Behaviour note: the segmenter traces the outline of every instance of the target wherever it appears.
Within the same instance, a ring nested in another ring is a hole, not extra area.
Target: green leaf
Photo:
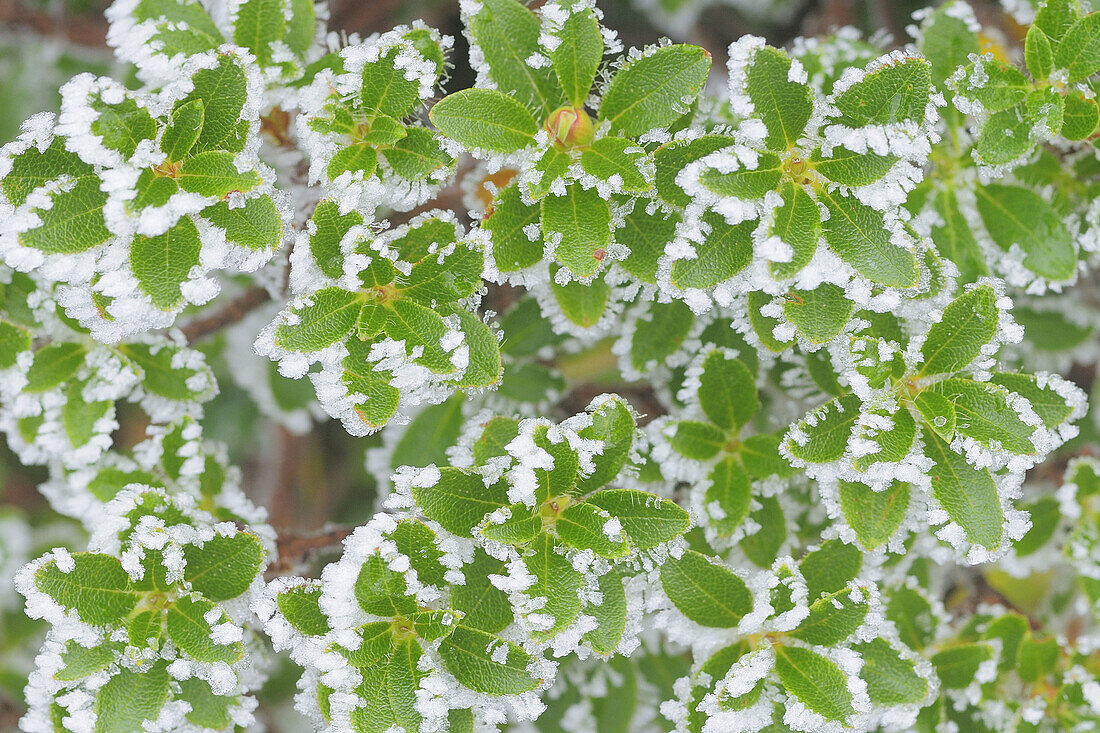
[[[793,324],[800,335],[813,344],[824,344],[836,337],[848,322],[853,308],[852,302],[845,297],[843,288],[829,283],[823,283],[813,290],[809,291],[794,289],[788,294],[783,304],[784,315]]]
[[[819,408],[796,426],[799,434],[797,441],[794,437],[787,439],[786,446],[794,457],[810,463],[825,463],[839,459],[844,454],[860,411],[861,405],[860,399],[852,394],[836,399]]]
[[[629,547],[625,540],[611,538],[604,529],[612,517],[609,512],[590,502],[578,502],[570,505],[557,516],[554,526],[560,539],[568,545],[579,550],[590,549],[601,557],[610,558],[622,557],[628,553]]]
[[[375,61],[363,65],[361,91],[359,101],[363,110],[372,118],[378,116],[398,120],[406,118],[420,101],[418,80],[407,78],[405,70],[396,63],[399,54],[409,54],[407,48],[393,48],[388,50]]]
[[[928,681],[917,672],[913,661],[901,657],[898,652],[885,639],[877,638],[869,642],[853,645],[853,649],[861,654],[864,665],[860,672],[860,677],[867,682],[867,691],[872,703],[879,705],[896,705],[921,703],[928,691]]]
[[[65,644],[64,650],[61,654],[62,660],[65,666],[53,675],[54,680],[67,681],[74,681],[106,668],[115,661],[124,648],[122,644],[107,641],[91,647],[80,646],[76,641],[71,640]]]
[[[854,467],[858,470],[863,471],[880,462],[896,462],[902,460],[908,453],[913,443],[916,431],[916,424],[913,417],[907,409],[900,409],[889,416],[893,423],[893,427],[887,430],[882,430],[877,428],[865,429],[859,437],[877,443],[880,447],[880,451],[861,456],[855,460]]]
[[[653,157],[655,165],[655,184],[658,195],[669,204],[679,207],[686,207],[691,201],[691,197],[676,181],[677,176],[689,164],[701,159],[714,152],[735,145],[737,141],[732,137],[724,135],[704,135],[689,141],[678,140],[667,143],[656,150]],[[636,213],[640,207],[635,207]]]
[[[204,103],[204,120],[201,134],[191,150],[192,154],[213,150],[224,150],[236,153],[243,149],[248,129],[248,121],[240,119],[247,97],[247,81],[240,61],[230,53],[219,55],[217,67],[197,71],[192,78],[194,88],[187,98],[177,103],[177,107],[197,99]]]
[[[711,505],[717,504],[722,514],[721,518],[709,515],[709,525],[722,536],[731,536],[748,515],[752,498],[752,484],[750,475],[735,457],[728,456],[723,458],[715,464],[708,477],[709,484],[705,492],[704,505],[709,514]]]
[[[576,107],[582,107],[594,81],[604,51],[603,39],[597,18],[591,9],[583,6],[576,10],[564,2],[558,2],[559,10],[569,13],[560,30],[555,35],[560,41],[555,49],[549,54],[555,73],[567,99]]]
[[[438,405],[430,405],[417,415],[407,427],[398,441],[391,457],[391,467],[395,470],[398,466],[405,465],[422,467],[433,464],[447,464],[446,449],[455,444],[460,437],[463,421],[462,407],[465,401],[461,396],[457,395]]]
[[[197,228],[190,218],[183,216],[176,225],[163,234],[152,237],[136,234],[130,248],[130,266],[141,290],[148,296],[154,305],[162,310],[172,310],[183,302],[182,284],[189,279],[191,268],[200,263],[201,242]]]
[[[936,87],[942,89],[944,83],[955,71],[959,66],[968,66],[970,54],[980,54],[981,50],[978,34],[968,26],[967,19],[956,17],[952,9],[957,7],[957,3],[944,3],[933,12],[923,29],[919,41],[919,49],[922,55],[931,62],[931,78]]]
[[[758,222],[751,220],[730,226],[720,214],[708,210],[701,218],[705,227],[702,241],[693,243],[696,257],[688,259],[678,259],[673,262],[670,277],[671,284],[678,289],[708,289],[728,280],[748,266],[753,257],[753,245],[752,234]]]
[[[759,199],[778,187],[783,177],[783,165],[779,156],[771,153],[763,153],[759,155],[757,166],[753,168],[743,167],[728,172],[710,167],[705,168],[699,178],[699,183],[722,198],[751,199]]]
[[[878,68],[865,74],[859,81],[833,97],[832,103],[840,113],[835,119],[837,123],[856,128],[874,124],[887,124],[908,121],[919,122],[923,120],[931,91],[931,63],[922,57],[913,57],[896,60],[885,57],[886,63]]]
[[[330,627],[327,618],[321,610],[319,604],[321,592],[320,587],[301,586],[288,589],[278,594],[276,601],[279,610],[287,621],[300,633],[311,636],[318,636],[327,633]]]
[[[0,319],[0,369],[7,369],[16,364],[20,353],[30,350],[32,342],[29,331],[20,326],[5,320]]]
[[[475,14],[467,20],[470,35],[480,49],[488,70],[488,76],[501,92],[518,101],[533,114],[541,118],[548,116],[566,100],[552,67],[533,68],[526,61],[532,54],[543,52],[539,39],[541,31],[539,18],[523,4],[514,0],[484,0]]]
[[[690,525],[690,517],[687,512],[674,502],[651,493],[629,489],[610,489],[597,492],[589,498],[588,502],[606,511],[619,520],[633,547],[642,550],[648,550],[682,535]]]
[[[673,421],[670,425],[674,430],[669,437],[669,444],[678,453],[687,458],[695,460],[708,460],[724,450],[729,442],[729,437],[724,431],[708,423],[688,420]]]
[[[513,614],[507,594],[493,586],[488,576],[506,574],[507,570],[505,563],[489,556],[478,548],[472,562],[463,566],[465,585],[452,585],[450,592],[452,609],[463,612],[462,626],[491,633],[499,632],[513,622]]]
[[[1025,40],[1025,59],[1027,70],[1036,81],[1046,79],[1053,69],[1053,51],[1049,37],[1037,26],[1032,25],[1028,30]]]
[[[539,206],[530,206],[523,202],[521,191],[517,185],[510,185],[501,191],[494,201],[492,210],[482,223],[481,227],[490,233],[493,255],[497,267],[503,272],[512,272],[526,268],[542,260],[544,246],[540,237],[533,242],[525,232],[525,228],[540,224],[541,210]]]
[[[66,609],[75,609],[83,622],[94,625],[103,625],[119,621],[133,609],[139,597],[130,587],[129,578],[118,559],[108,555],[85,552],[73,554],[74,568],[66,573],[58,569],[56,561],[50,561],[37,571],[34,579],[36,587]]]
[[[74,377],[85,361],[87,350],[82,344],[75,342],[50,343],[37,351],[26,375],[26,383],[23,388],[24,392],[39,393],[54,389]]]
[[[1077,256],[1072,236],[1055,209],[1044,199],[1032,191],[1018,186],[992,184],[976,188],[978,210],[983,223],[995,243],[1007,252],[1015,244],[1025,252],[1024,265],[1041,276],[1054,280],[1070,279],[1076,270]]]
[[[950,442],[954,435],[958,416],[952,401],[936,390],[924,390],[914,398],[913,403],[923,418],[925,426],[946,442]]]
[[[883,178],[897,161],[898,157],[891,155],[884,156],[869,152],[858,153],[844,148],[835,148],[828,157],[824,157],[816,150],[811,159],[814,170],[833,182],[851,186],[862,186],[870,184]]]
[[[234,162],[234,154],[221,151],[207,151],[188,158],[182,163],[177,181],[181,189],[204,196],[226,197],[230,192],[247,192],[261,183],[260,175],[254,171],[239,172]]]
[[[1066,398],[1049,385],[1040,387],[1037,376],[1021,373],[994,373],[990,381],[1026,398],[1047,428],[1055,428],[1067,420],[1074,411],[1074,407],[1067,403]]]
[[[630,342],[631,348],[630,353],[631,365],[635,370],[644,372],[661,364],[672,354],[679,349],[695,321],[694,315],[688,306],[681,300],[673,300],[668,303],[651,302],[646,313],[637,320]]]
[[[647,157],[644,150],[631,140],[617,137],[604,137],[595,141],[581,152],[580,161],[583,171],[603,181],[610,181],[617,175],[623,191],[638,192],[649,190],[650,184],[643,172]]]
[[[1054,66],[1068,71],[1067,83],[1072,83],[1085,79],[1100,70],[1100,13],[1089,13],[1072,24],[1058,43],[1054,58]]]
[[[480,284],[484,263],[483,255],[479,250],[464,243],[455,243],[451,252],[446,255],[431,256],[414,265],[407,276],[399,273],[394,282],[404,296],[429,305],[451,303],[471,295]]]
[[[214,603],[203,600],[195,601],[183,596],[167,609],[167,633],[172,642],[183,652],[197,661],[207,663],[223,662],[229,664],[233,664],[242,659],[244,651],[240,641],[224,645],[215,643],[211,638],[212,628],[204,615],[217,608]],[[219,623],[228,623],[228,618],[222,611]]]
[[[509,506],[510,516],[501,523],[490,522],[481,529],[481,534],[487,539],[516,546],[525,545],[533,541],[543,529],[542,517],[531,508],[523,504],[514,504]],[[568,542],[570,541],[563,537]]]
[[[952,261],[959,269],[962,283],[973,282],[988,273],[985,257],[960,207],[956,194],[951,187],[937,193],[933,205],[942,222],[932,227],[931,238],[940,255]]]
[[[190,703],[191,709],[186,715],[188,721],[198,726],[218,730],[227,728],[231,724],[230,708],[237,699],[232,695],[215,695],[207,682],[196,676],[179,682],[181,690],[179,698]]]
[[[608,204],[595,188],[585,190],[578,184],[567,186],[562,196],[551,195],[543,198],[541,223],[543,235],[547,241],[556,242],[554,249],[554,259],[579,278],[589,278],[599,271],[607,254],[607,248],[611,240],[611,212]]]
[[[710,54],[701,47],[680,44],[661,47],[652,53],[627,63],[616,73],[603,97],[599,112],[600,121],[609,120],[611,134],[621,134],[631,137],[637,137],[654,129],[668,128],[681,117],[694,101],[706,80],[711,61]]]
[[[1044,679],[1057,668],[1061,650],[1057,639],[1053,635],[1037,641],[1030,632],[1020,643],[1017,671],[1021,679],[1025,682],[1034,684]]]
[[[262,66],[270,65],[272,61],[271,43],[282,41],[286,28],[286,0],[248,0],[240,6],[234,23],[233,40],[235,44],[249,49],[257,58],[257,62]]]
[[[412,181],[425,179],[438,170],[452,165],[455,161],[441,147],[436,133],[428,129],[414,126],[405,129],[406,135],[389,147],[378,151],[397,175]]]
[[[584,495],[601,488],[615,479],[628,461],[630,451],[634,443],[635,431],[634,413],[627,402],[617,395],[605,395],[601,402],[591,408],[591,424],[579,431],[579,435],[584,439],[597,440],[603,443],[602,452],[593,456],[594,470],[586,476],[580,476],[571,491],[576,495]]]
[[[303,307],[290,309],[289,314],[296,322],[292,324],[285,322],[278,324],[273,338],[277,346],[288,351],[309,352],[318,351],[345,338],[355,325],[360,309],[364,303],[360,295],[337,287],[328,287],[309,295],[307,302]]]
[[[760,528],[757,532],[741,540],[740,547],[751,561],[761,568],[770,568],[787,538],[786,519],[778,500],[774,497],[756,497],[761,507],[749,516]]]
[[[176,108],[173,113],[171,123],[165,131],[161,140],[161,149],[167,156],[167,160],[171,162],[182,161],[187,157],[202,131],[204,116],[204,102],[200,99],[195,99]]]
[[[407,585],[403,575],[390,570],[383,559],[377,555],[371,555],[366,559],[361,568],[355,584],[354,593],[360,608],[368,614],[385,617],[408,616],[417,610],[416,597],[407,593]]]
[[[741,361],[730,356],[725,352],[716,350],[709,353],[703,361],[697,393],[700,407],[712,423],[725,430],[743,427],[759,410],[760,404],[753,375]]]
[[[85,402],[82,395],[83,385],[79,383],[73,383],[66,392],[66,402],[62,409],[62,421],[70,444],[74,447],[79,447],[88,443],[96,433],[95,425],[98,420],[106,415],[114,404],[110,401]]]
[[[583,328],[589,328],[595,325],[603,315],[610,295],[610,288],[600,275],[588,285],[574,280],[562,286],[555,281],[551,281],[551,290],[559,307],[568,320]]]
[[[851,693],[848,688],[845,675],[833,662],[814,652],[801,647],[777,645],[776,650],[776,671],[781,683],[788,693],[800,701],[808,708],[830,720],[841,721],[854,712]]]
[[[839,493],[841,505],[845,520],[855,532],[859,541],[866,549],[871,550],[887,542],[895,533],[908,512],[911,487],[909,483],[894,480],[882,491],[874,491],[867,485],[855,482],[841,481],[839,485]]]
[[[238,532],[232,536],[217,535],[200,546],[184,545],[185,564],[184,579],[191,584],[192,589],[201,593],[208,599],[214,601],[224,601],[238,597],[245,592],[264,566],[264,550],[260,541],[255,535],[245,532]]]
[[[746,469],[753,478],[761,479],[776,475],[782,477],[793,475],[796,471],[791,466],[779,453],[781,438],[775,434],[757,434],[744,439],[741,446],[740,457]]]
[[[823,594],[837,593],[856,577],[862,566],[862,554],[855,546],[835,539],[826,541],[817,549],[805,555],[800,563],[800,570],[807,584],[809,599],[816,599]]]
[[[792,183],[783,183],[778,190],[783,202],[776,208],[769,231],[770,235],[778,238],[793,249],[793,256],[789,262],[770,262],[769,267],[774,277],[779,278],[792,277],[809,263],[816,251],[821,233],[821,216],[820,211],[813,197],[802,186]]]
[[[858,201],[855,197],[822,190],[819,195],[829,210],[830,216],[822,225],[826,241],[838,256],[865,277],[879,285],[906,288],[917,285],[918,271],[916,257],[912,252],[892,242],[890,230],[886,227],[883,214]]]
[[[753,603],[751,592],[743,581],[722,565],[713,563],[703,554],[688,550],[679,558],[670,558],[662,565],[660,576],[662,588],[674,605],[689,619],[703,626],[719,628],[736,628],[742,617],[752,611]]]
[[[931,657],[931,661],[936,670],[942,689],[961,689],[970,685],[973,681],[980,665],[993,657],[993,649],[986,644],[971,643],[959,645],[937,653]]]
[[[598,626],[584,635],[583,640],[599,654],[610,655],[617,647],[625,630],[628,608],[621,574],[614,569],[598,578],[599,590],[602,596],[602,602],[598,605],[589,604],[584,608],[585,613],[596,618]]]
[[[33,212],[41,221],[40,225],[19,235],[19,244],[36,249],[46,254],[68,254],[87,251],[105,242],[111,237],[104,220],[103,208],[108,196],[101,189],[101,181],[89,168],[88,172],[81,174],[70,189],[52,194],[50,209],[34,208]]]
[[[933,614],[931,603],[917,590],[907,587],[900,587],[893,591],[887,603],[886,614],[887,618],[894,623],[899,632],[899,637],[906,646],[918,650],[922,649],[934,639],[937,619]]]
[[[252,251],[274,250],[281,243],[283,235],[283,223],[278,210],[269,196],[264,196],[247,199],[241,207],[231,208],[227,202],[219,202],[203,210],[202,215],[208,221],[226,232],[226,241]]]
[[[533,627],[529,632],[535,640],[542,641],[550,639],[566,629],[575,621],[580,612],[581,602],[578,592],[581,588],[584,580],[580,573],[574,569],[571,562],[566,556],[564,546],[546,532],[537,537],[530,553],[524,556],[523,560],[528,572],[535,577],[535,582],[524,591],[530,598],[546,598],[545,604],[535,612],[542,616],[549,616],[553,622],[547,627],[544,623]]]
[[[440,469],[440,480],[431,487],[412,487],[412,495],[417,505],[427,518],[437,521],[444,529],[461,536],[469,537],[473,528],[489,513],[507,504],[507,488],[502,482],[486,487],[480,475],[467,472],[458,468],[444,467]]]
[[[127,97],[117,104],[104,104],[101,99],[90,100],[90,106],[99,114],[91,125],[92,132],[101,137],[104,146],[117,151],[126,159],[132,157],[141,141],[156,137],[157,126],[147,110],[136,103],[132,98]]]
[[[451,353],[442,349],[441,340],[450,330],[440,314],[434,310],[410,300],[401,299],[392,302],[393,315],[385,322],[385,334],[396,341],[404,341],[406,353],[411,357],[415,350],[421,353],[412,360],[438,374],[452,374],[458,369],[451,359]]]
[[[931,375],[955,372],[967,366],[981,354],[981,348],[990,342],[996,332],[999,316],[995,292],[991,286],[983,285],[967,292],[956,298],[944,310],[942,319],[931,326],[921,350],[923,360],[920,375]]]
[[[539,128],[537,121],[520,102],[498,90],[469,88],[447,96],[432,107],[430,114],[431,121],[442,133],[471,149],[481,149],[501,153],[508,153],[525,148],[534,142],[534,136]]]
[[[866,600],[852,600],[853,589],[846,588],[824,596],[811,603],[808,616],[789,635],[809,644],[824,646],[835,646],[851,636],[862,624],[869,610],[869,606]],[[856,589],[862,599],[866,599],[866,589]]]
[[[189,367],[173,367],[172,362],[180,352],[179,348],[165,344],[156,349],[151,345],[139,343],[120,344],[118,350],[140,369],[142,386],[152,394],[169,399],[183,402],[199,398],[201,394],[188,386],[188,380],[203,372]],[[210,381],[214,381],[211,374]]]
[[[374,147],[365,143],[358,143],[340,149],[333,156],[326,169],[326,174],[330,180],[334,180],[345,172],[357,173],[361,171],[364,179],[372,178],[378,167],[378,155]]]
[[[1032,455],[1037,452],[1031,437],[1037,428],[1023,422],[1008,402],[1009,393],[1003,388],[988,383],[956,378],[937,382],[932,388],[952,403],[956,416],[955,428],[958,432],[987,447],[998,445],[1005,450],[1020,455]]]
[[[143,733],[146,729],[143,724],[157,719],[170,694],[170,680],[167,670],[167,662],[159,661],[143,672],[135,672],[123,667],[97,691],[93,708],[96,715],[95,733]]]
[[[754,107],[753,113],[762,120],[768,132],[765,143],[769,150],[785,152],[796,144],[813,112],[813,94],[808,84],[790,80],[791,60],[784,51],[765,46],[756,51],[747,66],[745,74],[745,90]]]
[[[535,689],[540,683],[526,670],[534,660],[516,644],[501,639],[492,634],[459,624],[440,645],[438,650],[444,665],[459,683],[475,691],[495,696],[519,694]],[[507,649],[505,661],[501,664],[493,660],[494,654],[502,645]]]
[[[929,471],[934,496],[940,503],[953,521],[962,527],[968,540],[993,551],[1000,545],[1003,534],[1004,517],[996,487],[987,469],[976,469],[966,462],[965,458],[954,452],[936,436],[926,436],[925,447],[926,453],[935,463]]]

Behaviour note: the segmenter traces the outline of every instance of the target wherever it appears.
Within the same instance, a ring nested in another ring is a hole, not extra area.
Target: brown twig
[[[267,289],[261,286],[255,286],[245,291],[227,303],[219,310],[206,316],[196,318],[181,329],[188,343],[193,343],[227,326],[240,321],[250,312],[270,300],[271,296]]]
[[[268,570],[269,574],[278,575],[288,573],[322,552],[339,550],[343,541],[354,531],[354,527],[344,526],[335,526],[306,534],[297,533],[292,530],[279,532],[277,541],[278,559]]]

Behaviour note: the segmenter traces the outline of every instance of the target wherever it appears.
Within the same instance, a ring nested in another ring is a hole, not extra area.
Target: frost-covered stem
[[[195,319],[181,329],[188,343],[194,343],[199,340],[243,319],[247,314],[270,300],[272,296],[264,286],[254,286],[227,303],[219,310],[209,315]]]
[[[344,539],[354,531],[355,526],[333,526],[307,533],[298,533],[293,531],[281,532],[277,540],[278,561],[269,567],[269,574],[280,575],[290,573],[323,552],[338,551]]]

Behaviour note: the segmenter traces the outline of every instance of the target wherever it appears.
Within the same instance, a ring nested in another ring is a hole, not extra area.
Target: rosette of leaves
[[[451,39],[419,22],[410,27],[404,25],[361,44],[349,46],[327,57],[328,65],[300,95],[299,135],[310,158],[310,180],[322,183],[328,194],[339,199],[344,215],[354,207],[372,211],[379,205],[405,211],[424,203],[453,171],[454,158],[441,147],[439,135],[423,125],[416,115],[441,80]]]
[[[934,523],[948,522],[938,535],[962,551],[969,548],[971,562],[1003,550],[1026,529],[1012,505],[1023,472],[1077,432],[1071,423],[1083,414],[1084,396],[1077,387],[1053,375],[992,371],[1000,342],[1019,339],[1019,328],[1012,322],[999,284],[986,282],[970,288],[950,303],[922,339],[914,339],[904,351],[896,342],[870,336],[853,338],[850,348],[852,390],[816,409],[789,430],[781,449],[794,464],[822,482],[826,501],[838,506],[859,542],[870,549],[886,542],[905,524],[915,497],[922,494],[933,512]]]
[[[754,582],[752,590],[743,578],[716,559],[693,551],[665,563],[660,572],[662,590],[678,612],[692,622],[696,637],[737,629],[741,638],[697,661],[695,671],[676,687],[682,697],[666,709],[680,731],[729,730],[759,731],[783,724],[793,730],[820,730],[839,723],[843,730],[875,730],[881,720],[903,727],[911,724],[935,687],[931,666],[900,641],[890,628],[882,624],[882,604],[876,587],[858,578],[864,560],[859,550],[838,540],[831,540],[805,554],[799,563],[782,559],[773,566],[766,582]],[[763,621],[755,615],[754,593],[765,593],[770,609]]]
[[[139,78],[153,85],[165,84],[178,78],[178,65],[183,58],[216,50],[229,43],[248,50],[264,73],[265,78],[273,83],[285,83],[300,78],[318,54],[315,50],[317,40],[323,33],[323,25],[318,23],[313,0],[229,0],[212,15],[200,0],[116,0],[105,13],[110,23],[106,40],[121,60],[135,64]]]
[[[1092,146],[1083,142],[1099,124],[1094,94],[1084,81],[1066,84],[1068,71],[1054,71],[1052,43],[1045,30],[1064,33],[1074,22],[1076,10],[1068,5],[1063,20],[1053,21],[1054,6],[1044,8],[1027,34],[1027,60],[1035,80],[989,53],[980,56],[979,25],[964,2],[943,5],[923,21],[918,36],[919,46],[932,63],[932,83],[953,101],[943,116],[942,142],[934,147],[927,180],[905,205],[919,216],[939,254],[955,263],[965,283],[992,273],[1007,279],[1009,284],[1040,293],[1045,283],[1062,283],[1076,279],[1081,253],[1094,248],[1096,232],[1085,215],[1095,197],[1098,173]],[[1037,49],[1044,50],[1045,66],[1035,70]],[[1045,145],[1058,138],[1057,147]]]
[[[476,311],[485,257],[476,241],[466,238],[453,215],[430,211],[376,238],[355,210],[341,216],[337,203],[326,199],[318,205],[306,234],[300,240],[295,265],[313,289],[292,301],[257,339],[257,351],[279,361],[282,375],[300,379],[313,363],[321,362],[321,370],[312,375],[323,408],[355,435],[371,433],[386,424],[404,406],[442,402],[456,390],[488,388],[499,383],[502,366],[497,337]]]
[[[26,464],[61,463],[69,468],[92,465],[112,444],[111,434],[117,429],[116,404],[120,399],[137,404],[154,421],[166,422],[201,411],[201,405],[215,395],[217,390],[213,375],[201,354],[170,338],[150,334],[113,345],[103,345],[88,337],[87,331],[44,306],[51,302],[29,274],[13,273],[10,282],[0,286],[0,428],[6,433],[10,446]],[[30,302],[41,303],[37,308],[28,307]]]
[[[663,447],[652,456],[664,475],[691,483],[691,504],[711,544],[740,540],[745,533],[743,524],[750,515],[762,533],[782,532],[784,522],[779,502],[774,496],[761,496],[759,483],[772,477],[787,478],[795,473],[778,452],[782,433],[759,433],[743,436],[742,431],[761,410],[753,372],[728,349],[711,348],[703,351],[688,369],[684,387],[680,396],[684,404],[675,417],[653,423]],[[767,568],[774,558],[757,553],[752,549],[764,538],[758,538],[744,548],[752,561]]]
[[[281,582],[270,590],[274,600],[267,626],[278,644],[293,644],[295,656],[323,654],[333,669],[353,669],[357,675],[329,675],[323,679],[303,678],[303,703],[333,726],[344,725],[355,731],[383,731],[395,726],[418,731],[434,723],[469,724],[476,712],[526,695],[543,684],[536,659],[524,646],[498,633],[512,621],[506,596],[491,585],[485,575],[494,561],[479,550],[462,570],[452,570],[453,558],[445,558],[438,535],[420,520],[379,515],[347,540],[341,561],[326,568],[321,586],[302,581]],[[439,705],[417,706],[417,698],[434,699],[447,690]],[[440,719],[424,719],[422,711],[432,709]]]
[[[266,513],[251,503],[240,490],[240,470],[229,463],[224,445],[204,440],[201,426],[194,418],[186,417],[167,425],[154,425],[147,428],[148,437],[125,453],[118,449],[107,452],[92,466],[68,469],[51,466],[51,478],[40,489],[57,512],[81,520],[89,531],[94,531],[102,521],[105,507],[131,484],[148,486],[174,496],[190,496],[197,508],[209,514],[218,522],[231,522],[250,527],[252,532],[263,539],[268,550],[274,547],[274,535],[266,523]]]
[[[1100,34],[1100,13],[1082,14],[1078,3],[1068,0],[1052,0],[1042,3],[1026,35],[1023,54],[1026,72],[988,52],[979,55],[975,33],[960,36],[975,56],[953,73],[949,81],[955,92],[955,106],[975,118],[973,157],[982,167],[1010,167],[1026,158],[1038,145],[1057,139],[1072,142],[1088,140],[1097,129],[1100,119],[1092,77],[1100,70],[1100,51],[1095,40]]]
[[[588,3],[551,2],[535,13],[514,0],[488,0],[466,15],[466,27],[478,64],[478,86],[448,95],[431,109],[431,122],[460,147],[517,174],[498,191],[483,225],[492,243],[493,264],[500,278],[530,286],[553,281],[543,301],[581,333],[599,323],[614,283],[632,275],[632,250],[621,238],[626,211],[645,208],[654,188],[653,143],[669,136],[670,131],[689,123],[711,62],[705,49],[687,45],[668,45],[630,52],[610,70],[598,93],[592,93],[604,54],[619,47],[600,24],[598,11]]]
[[[272,198],[274,174],[257,160],[258,102],[254,66],[232,51],[189,57],[180,73],[191,88],[179,85],[161,94],[129,92],[111,79],[79,75],[62,89],[62,112],[56,126],[48,114],[28,121],[20,138],[3,149],[4,174],[0,181],[0,209],[19,222],[0,237],[0,254],[9,265],[20,271],[37,270],[47,279],[68,284],[57,294],[68,313],[102,341],[113,341],[132,333],[170,325],[186,305],[206,303],[220,288],[206,273],[217,267],[251,271],[266,263],[283,238],[283,214]]]
[[[673,241],[664,249],[657,273],[663,292],[686,301],[698,313],[716,304],[728,306],[743,292],[787,293],[790,300],[817,300],[832,320],[809,327],[811,343],[819,343],[839,333],[853,298],[868,306],[871,296],[891,287],[913,295],[930,287],[928,273],[938,268],[911,227],[899,215],[898,208],[920,177],[936,115],[928,60],[898,51],[878,58],[862,69],[849,68],[824,99],[810,85],[801,63],[755,37],[746,37],[730,46],[730,109],[742,119],[732,133],[689,136],[664,146],[656,155],[658,192],[667,202],[686,210]],[[815,273],[803,286],[801,275]]]
[[[140,730],[158,720],[168,706],[195,726],[224,731],[249,720],[251,705],[245,694],[257,679],[247,671],[251,663],[242,624],[247,615],[246,597],[266,562],[260,538],[229,523],[214,524],[210,515],[195,509],[192,503],[134,483],[108,507],[111,518],[92,540],[92,551],[72,554],[56,550],[25,567],[17,581],[32,615],[43,617],[54,626],[30,686],[35,707],[27,719],[50,723],[27,730],[53,730],[67,719],[93,721],[95,731]]]
[[[513,622],[534,644],[553,646],[558,657],[580,645],[603,656],[614,653],[624,636],[629,615],[640,613],[624,590],[624,583],[642,567],[657,565],[690,524],[688,513],[668,499],[643,491],[619,487],[630,459],[636,433],[633,411],[620,397],[598,396],[585,412],[556,426],[543,419],[516,420],[505,416],[488,419],[470,448],[470,467],[430,467],[396,479],[403,504],[452,535],[471,539],[486,552],[486,573],[504,574],[510,610],[497,632]],[[468,608],[452,604],[453,610],[466,612]]]

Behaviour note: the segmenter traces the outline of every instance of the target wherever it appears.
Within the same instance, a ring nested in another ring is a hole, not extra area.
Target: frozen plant
[[[34,115],[0,151],[0,433],[45,500],[0,515],[0,692],[23,686],[22,730],[75,733],[310,730],[350,733],[529,731],[728,733],[744,731],[1100,731],[1100,418],[1089,409],[1097,359],[1096,251],[1100,251],[1100,17],[1082,0],[1011,2],[1019,36],[992,31],[960,0],[917,12],[903,39],[862,38],[851,27],[779,47],[747,34],[725,48],[726,70],[712,68],[711,49],[662,39],[627,49],[594,0],[461,0],[452,8],[468,47],[472,86],[456,89],[456,40],[418,19],[363,35],[327,31],[328,8],[308,0],[115,0],[107,41],[132,72],[124,80],[81,73],[61,87],[58,112]],[[338,507],[320,487],[350,473],[331,457],[350,444],[376,484]],[[288,515],[286,465],[314,470],[299,496],[330,525],[303,536]],[[660,2],[662,18],[700,5]]]

